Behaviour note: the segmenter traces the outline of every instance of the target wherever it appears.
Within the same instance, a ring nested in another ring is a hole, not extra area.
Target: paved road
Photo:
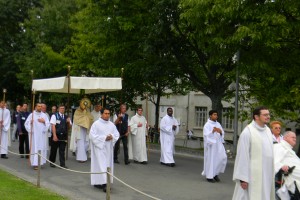
[[[122,162],[115,165],[115,176],[116,176],[130,185],[146,193],[163,200],[205,200],[209,199],[216,200],[230,200],[235,186],[232,180],[233,163],[229,162],[225,173],[220,176],[222,182],[218,183],[209,183],[201,175],[203,161],[200,156],[181,155],[175,154],[176,167],[172,168],[160,165],[159,160],[160,152],[156,150],[151,150],[149,156],[149,165],[134,164],[126,165]],[[77,174],[56,168],[50,168],[48,164],[41,169],[41,186],[68,197],[73,200],[85,199],[88,200],[105,199],[105,193],[100,190],[90,186],[90,176],[83,174]],[[15,155],[9,154],[9,160],[0,159],[0,168],[5,170],[30,182],[36,183],[37,172],[28,166],[28,160]],[[128,188],[115,180],[111,192],[111,200],[145,200],[150,199]],[[76,162],[74,157],[70,155],[66,163],[70,169],[85,171],[90,171],[90,161],[83,163]],[[18,142],[13,142],[10,151],[18,152]],[[123,150],[121,149],[120,161],[122,161]]]

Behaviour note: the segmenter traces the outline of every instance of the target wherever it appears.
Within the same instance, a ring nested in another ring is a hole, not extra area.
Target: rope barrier
[[[109,172],[88,172],[80,171],[69,169],[67,169],[58,165],[57,164],[52,162],[40,154],[39,153],[27,154],[22,154],[16,153],[7,149],[8,152],[14,155],[21,156],[27,156],[36,155],[36,154],[40,156],[40,157],[44,159],[51,164],[54,165],[59,168],[67,171],[76,173],[85,174],[108,174],[124,185],[133,190],[143,195],[155,200],[161,200],[161,199],[154,197],[139,190],[131,186]],[[1,146],[0,144],[0,148],[5,149]]]
[[[153,199],[157,200],[161,200],[161,199],[154,197],[143,192],[131,186],[115,176],[108,172],[106,173],[108,173],[114,178],[121,183],[126,186],[137,192],[146,196]]]

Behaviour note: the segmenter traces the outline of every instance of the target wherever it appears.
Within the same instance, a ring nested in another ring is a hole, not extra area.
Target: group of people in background
[[[135,115],[130,118],[126,112],[127,108],[125,104],[121,105],[119,110],[115,113],[111,122],[110,109],[96,105],[91,113],[87,108],[87,102],[82,102],[73,115],[73,121],[66,115],[64,106],[53,106],[51,115],[46,114],[46,104],[36,103],[34,113],[28,113],[28,106],[25,102],[22,106],[17,106],[13,116],[13,128],[18,133],[19,143],[19,151],[22,158],[26,157],[30,159],[31,166],[36,170],[38,165],[38,157],[36,153],[40,152],[43,158],[47,158],[47,151],[51,145],[49,160],[53,163],[49,165],[54,168],[58,149],[60,166],[66,169],[65,160],[65,154],[68,138],[68,131],[72,128],[70,144],[70,149],[76,156],[76,160],[82,163],[87,161],[89,150],[91,154],[91,173],[91,185],[106,191],[106,174],[96,174],[100,172],[105,172],[109,166],[113,173],[114,163],[120,164],[118,157],[120,150],[120,144],[122,140],[125,165],[129,165],[131,159],[135,163],[148,164],[146,141],[148,125],[146,119],[143,115],[143,109],[138,107]],[[294,132],[288,131],[281,135],[281,121],[271,121],[269,129],[270,115],[268,108],[262,106],[254,109],[252,116],[252,122],[244,128],[239,138],[234,169],[233,179],[236,183],[233,199],[275,199],[274,175],[280,171],[287,172],[293,171],[292,175],[286,180],[286,188],[293,192],[300,187],[300,160],[292,149],[296,144],[296,136]],[[203,129],[204,151],[204,162],[202,174],[208,182],[214,183],[220,181],[219,174],[224,173],[227,162],[227,157],[224,145],[224,139],[225,133],[221,125],[217,120],[219,115],[216,110],[210,110],[209,117]],[[168,108],[167,113],[160,122],[160,139],[161,151],[160,164],[174,168],[175,164],[174,157],[175,137],[179,130],[179,123],[173,116],[173,108]],[[7,159],[7,140],[11,119],[9,110],[5,108],[5,101],[0,101],[1,147],[1,158]],[[280,191],[276,195],[283,195],[284,191]],[[46,160],[42,159],[41,165],[45,164]]]
[[[235,163],[234,168],[233,180],[237,183],[236,184],[233,196],[233,200],[238,200],[242,199],[249,200],[281,199],[281,200],[300,199],[299,191],[300,187],[300,159],[292,149],[296,144],[296,134],[291,131],[287,131],[281,136],[281,128],[282,124],[278,121],[274,121],[270,123],[270,128],[267,126],[270,121],[270,113],[268,108],[261,106],[253,110],[253,121],[244,128],[239,138]],[[280,183],[275,183],[275,177],[280,176]],[[275,186],[277,184],[281,186],[275,192]],[[282,173],[286,175],[283,181],[282,178]]]

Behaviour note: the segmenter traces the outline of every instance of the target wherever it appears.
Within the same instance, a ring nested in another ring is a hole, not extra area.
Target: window
[[[207,107],[195,107],[195,123],[196,127],[203,127],[206,122],[208,118],[207,117]]]
[[[225,129],[233,130],[233,109],[231,108],[223,108],[222,113],[222,127]]]

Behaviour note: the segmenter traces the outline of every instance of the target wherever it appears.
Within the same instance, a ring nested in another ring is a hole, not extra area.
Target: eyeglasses
[[[268,113],[266,114],[259,114],[265,117],[267,117],[271,115]]]
[[[274,129],[281,129],[281,127],[274,127]]]

